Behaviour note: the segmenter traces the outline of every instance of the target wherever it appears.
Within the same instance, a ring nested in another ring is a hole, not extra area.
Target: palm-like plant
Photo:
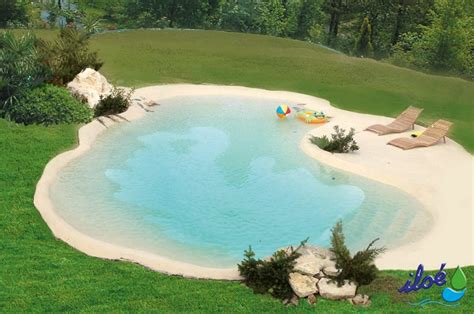
[[[102,19],[96,17],[92,15],[85,15],[81,20],[81,22],[86,33],[90,35],[98,32],[102,29],[101,28]]]
[[[52,83],[59,85],[63,85],[69,82],[79,73],[83,70],[88,67],[98,70],[102,66],[102,62],[98,58],[97,53],[89,51],[89,35],[86,33],[75,28],[65,28],[60,31],[58,39],[53,42],[40,40],[39,45],[42,58],[44,62],[52,71]]]
[[[15,98],[21,92],[26,89],[32,88],[41,84],[48,78],[48,70],[40,60],[36,47],[37,40],[34,35],[29,33],[20,37],[16,37],[10,32],[2,32],[0,36],[0,114],[2,117],[7,106],[12,105]]]

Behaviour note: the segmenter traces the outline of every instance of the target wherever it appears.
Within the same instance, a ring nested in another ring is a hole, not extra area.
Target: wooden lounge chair
[[[405,150],[410,149],[417,147],[426,147],[431,146],[435,144],[443,138],[446,144],[446,139],[445,137],[449,130],[452,124],[451,122],[443,120],[439,120],[431,126],[426,129],[421,135],[416,138],[397,138],[387,143],[387,144],[395,146],[401,148]]]
[[[364,130],[375,132],[379,135],[383,135],[391,133],[400,133],[409,130],[410,128],[414,129],[414,124],[416,120],[423,110],[423,109],[418,108],[410,106],[404,111],[392,122],[386,125],[376,124],[368,127]]]

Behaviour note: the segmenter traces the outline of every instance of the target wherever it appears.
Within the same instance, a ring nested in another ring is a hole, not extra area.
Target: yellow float
[[[329,121],[328,119],[323,112],[319,112],[306,110],[301,111],[297,113],[297,118],[302,121],[308,124],[316,124],[325,123]]]

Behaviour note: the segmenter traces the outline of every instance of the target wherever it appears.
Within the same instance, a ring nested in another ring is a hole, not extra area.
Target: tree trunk
[[[398,41],[400,34],[400,30],[402,25],[403,11],[404,2],[403,0],[399,0],[398,7],[395,24],[394,30],[391,43],[392,43],[392,46],[396,44]]]
[[[176,1],[173,1],[170,10],[170,15],[169,13],[170,23],[170,27],[174,27],[176,24],[176,17],[178,9],[178,5]]]
[[[342,0],[333,0],[330,21],[328,35],[327,44],[329,45],[334,41],[332,40],[337,38],[338,30],[342,8]]]

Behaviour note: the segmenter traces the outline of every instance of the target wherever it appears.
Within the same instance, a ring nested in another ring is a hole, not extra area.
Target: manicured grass
[[[169,312],[298,312],[323,311],[354,312],[367,310],[354,307],[345,302],[334,302],[320,299],[314,309],[304,302],[297,307],[286,307],[268,296],[256,295],[238,283],[184,279],[160,274],[130,263],[107,261],[86,256],[60,241],[56,240],[32,203],[36,183],[45,165],[53,156],[76,145],[76,126],[61,125],[52,127],[30,126],[24,127],[0,119],[0,312],[53,312],[146,311]],[[406,101],[417,95],[427,110],[433,112],[444,103],[439,97],[456,104],[445,118],[453,120],[466,130],[472,120],[472,112],[468,98],[472,98],[472,84],[457,79],[433,77],[365,60],[350,59],[304,43],[259,36],[210,32],[145,32],[98,35],[93,42],[106,62],[103,71],[119,84],[140,86],[168,82],[203,82],[233,84],[299,91],[328,98],[340,106],[359,106],[357,110],[391,115],[401,109]],[[396,291],[408,277],[407,271],[385,271],[380,279],[362,290],[373,296],[373,304],[367,311],[384,312],[388,311],[409,312],[420,310],[438,312],[447,310],[469,312],[474,308],[474,299],[471,294],[474,287],[474,266],[462,268],[468,277],[468,294],[455,309],[432,304],[422,308],[406,304],[427,298],[440,300],[440,286],[408,296],[399,295]],[[456,138],[465,144],[472,140],[472,134],[461,134]],[[417,93],[412,84],[418,84],[423,93]],[[341,65],[336,69],[334,62],[345,64],[347,68]],[[361,71],[360,75],[350,74],[351,71]],[[336,70],[344,73],[331,73]],[[399,93],[396,87],[402,87]]]
[[[120,33],[109,33],[96,36],[93,41],[93,47],[99,50],[101,57],[106,61],[102,71],[117,84],[139,87],[159,83],[174,83],[179,82],[229,84],[257,87],[275,90],[289,90],[317,96],[328,99],[336,106],[353,111],[391,116],[395,116],[410,104],[426,108],[419,119],[422,124],[428,125],[442,117],[456,123],[450,135],[470,152],[474,152],[474,83],[455,78],[428,75],[368,59],[348,57],[305,42],[264,36],[233,33],[202,31],[132,31]]]
[[[321,97],[330,100],[333,105],[341,108],[359,112],[390,116],[395,116],[409,105],[419,106],[425,109],[419,119],[419,123],[426,126],[441,118],[455,122],[450,135],[469,151],[474,153],[474,134],[473,130],[474,112],[474,83],[457,78],[429,75],[369,59],[355,58],[332,52],[322,47],[300,41],[257,35],[213,31],[151,30],[140,30],[99,34],[92,39],[92,47],[98,51],[105,64],[101,71],[116,84],[137,87],[156,84],[185,82],[239,85],[277,90],[288,90]],[[56,31],[34,31],[42,38],[53,39]]]

